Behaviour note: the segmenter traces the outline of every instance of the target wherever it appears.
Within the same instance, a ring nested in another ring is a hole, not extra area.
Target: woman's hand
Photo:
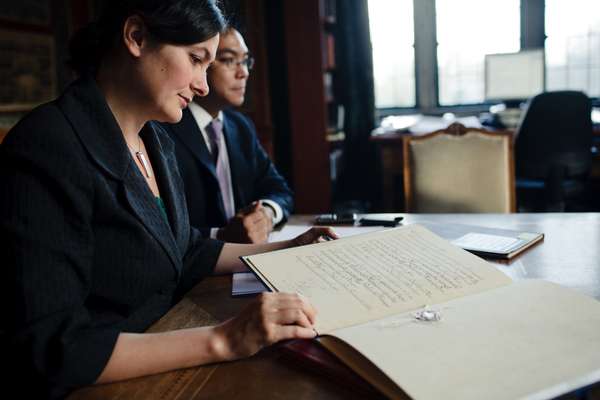
[[[338,239],[339,237],[331,227],[315,226],[310,229],[302,234],[291,240],[292,247],[301,246],[326,240],[334,239]],[[328,238],[330,239],[323,239]]]
[[[316,318],[316,310],[301,295],[282,293],[266,293],[261,294],[237,316],[226,321],[214,328],[220,337],[218,352],[222,360],[232,360],[250,356],[256,353],[262,348],[282,340],[299,338],[308,339],[316,336],[313,326]]]

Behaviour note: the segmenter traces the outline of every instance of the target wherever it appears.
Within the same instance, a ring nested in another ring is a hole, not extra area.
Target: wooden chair
[[[4,139],[4,138],[8,132],[9,129],[7,128],[1,128],[0,126],[0,145]]]
[[[513,147],[512,133],[504,132],[495,133],[479,129],[468,128],[456,123],[443,130],[437,131],[420,137],[410,136],[403,137],[403,163],[404,191],[407,211],[425,213],[508,213],[516,211]]]

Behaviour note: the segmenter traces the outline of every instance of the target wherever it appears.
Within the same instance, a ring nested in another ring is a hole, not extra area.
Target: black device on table
[[[337,224],[341,225],[348,224],[352,225],[356,221],[357,215],[353,213],[341,213],[339,214],[333,213],[329,214],[322,214],[317,216],[314,223],[321,225],[337,225]]]
[[[360,219],[358,223],[362,226],[375,226],[394,227],[398,225],[403,219],[403,216],[391,217],[384,217],[378,216],[380,217],[365,217]]]

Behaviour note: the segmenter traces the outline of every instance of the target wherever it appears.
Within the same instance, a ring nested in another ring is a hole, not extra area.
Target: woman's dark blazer
[[[3,247],[0,258],[2,305],[2,330],[13,360],[1,360],[15,367],[12,371],[22,376],[45,397],[60,397],[74,387],[92,384],[102,371],[110,357],[120,332],[142,332],[169,310],[177,299],[214,268],[223,244],[217,241],[202,239],[198,231],[190,228],[182,183],[177,169],[172,142],[156,123],[148,123],[141,134],[153,165],[166,212],[165,216],[132,158],[116,121],[94,80],[87,78],[74,82],[59,99],[38,108],[23,119],[8,135],[0,148],[0,241]]]

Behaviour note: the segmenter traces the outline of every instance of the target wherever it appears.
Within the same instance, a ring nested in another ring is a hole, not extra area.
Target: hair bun
[[[135,15],[141,18],[153,41],[179,45],[186,45],[202,42],[223,31],[226,25],[226,21],[214,0],[110,0],[105,2],[104,9],[97,21],[89,24],[76,32],[70,40],[68,65],[80,75],[89,74],[96,74],[104,57],[118,44],[118,39],[122,32],[124,24],[128,17]]]

